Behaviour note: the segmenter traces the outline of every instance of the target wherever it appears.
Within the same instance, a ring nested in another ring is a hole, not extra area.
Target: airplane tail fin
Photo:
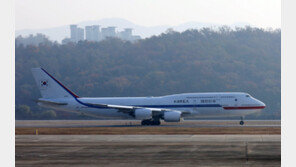
[[[72,98],[77,98],[79,97],[68,89],[62,84],[47,72],[42,68],[32,68],[31,70],[35,79],[37,86],[41,92],[42,98],[46,98],[50,99],[55,98],[69,98],[74,97]]]

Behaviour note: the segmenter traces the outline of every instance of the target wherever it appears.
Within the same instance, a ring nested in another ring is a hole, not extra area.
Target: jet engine
[[[134,115],[135,113],[135,118],[138,119],[142,120],[147,119],[151,119],[152,117],[152,110],[144,108],[139,108],[141,109],[136,109]]]
[[[164,120],[164,121],[169,122],[179,122],[181,118],[181,112],[177,111],[169,111],[164,113],[164,118],[163,116]]]

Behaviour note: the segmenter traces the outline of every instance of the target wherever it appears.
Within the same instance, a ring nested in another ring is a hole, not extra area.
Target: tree
[[[32,118],[32,114],[33,115],[31,111],[29,106],[25,105],[19,105],[16,109],[15,115],[16,119],[28,119]]]
[[[57,116],[55,111],[51,110],[48,110],[46,111],[41,114],[41,118],[44,119],[55,119],[56,117]]]

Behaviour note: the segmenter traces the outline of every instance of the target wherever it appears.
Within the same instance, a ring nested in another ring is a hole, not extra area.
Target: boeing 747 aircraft
[[[80,97],[75,94],[42,68],[33,68],[32,70],[37,86],[41,93],[42,97],[37,100],[38,104],[42,106],[52,108],[58,110],[73,111],[104,117],[142,120],[141,125],[160,125],[160,120],[163,120],[167,122],[179,122],[182,118],[187,117],[241,117],[240,125],[244,124],[243,118],[244,116],[258,112],[265,108],[265,104],[246,93],[242,93],[238,92],[234,93],[186,93],[155,97],[116,97],[100,98]]]

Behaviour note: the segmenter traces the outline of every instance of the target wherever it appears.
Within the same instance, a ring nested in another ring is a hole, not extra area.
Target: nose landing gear
[[[244,121],[240,121],[240,125],[244,125]]]
[[[244,125],[243,117],[241,117],[241,121],[240,122],[239,121],[240,125]]]

